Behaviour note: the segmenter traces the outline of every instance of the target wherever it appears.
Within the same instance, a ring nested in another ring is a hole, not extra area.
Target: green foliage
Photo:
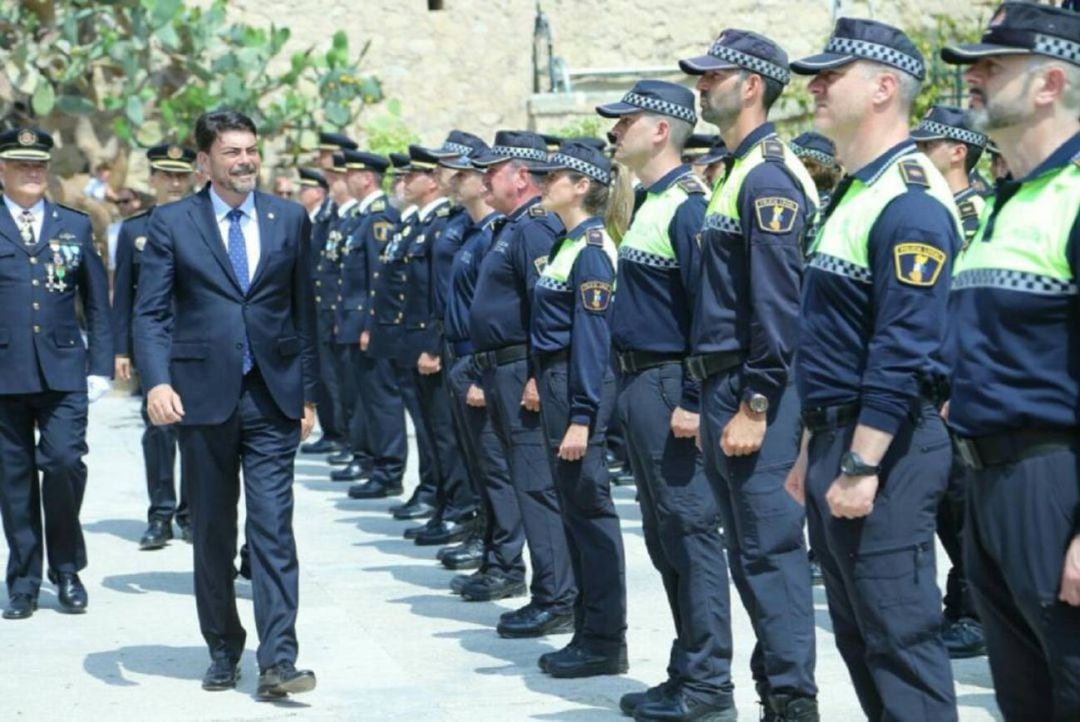
[[[559,137],[568,139],[579,138],[604,138],[607,130],[602,126],[601,119],[593,116],[590,116],[569,122],[565,125],[551,131],[551,134]]]
[[[335,32],[329,49],[320,54],[313,47],[293,54],[285,71],[271,71],[269,66],[280,56],[290,36],[290,29],[272,24],[267,28],[226,21],[225,0],[215,0],[205,7],[189,6],[185,0],[47,0],[40,2],[0,2],[0,47],[11,48],[0,64],[18,94],[28,101],[35,115],[64,114],[92,116],[96,126],[109,127],[126,144],[149,145],[167,139],[182,141],[191,134],[196,117],[208,109],[227,106],[252,115],[264,135],[289,134],[297,144],[313,139],[317,127],[342,127],[353,123],[363,106],[383,99],[379,80],[359,70],[368,45],[354,56],[344,31]]]
[[[367,140],[367,147],[371,152],[383,155],[387,155],[392,152],[405,153],[410,144],[418,144],[421,139],[410,129],[402,118],[400,102],[395,99],[390,99],[386,105],[386,113],[376,117],[365,123],[364,129]]]

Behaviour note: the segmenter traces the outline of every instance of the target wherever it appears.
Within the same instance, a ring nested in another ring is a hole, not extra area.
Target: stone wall
[[[293,49],[313,44],[325,48],[336,29],[347,30],[353,49],[372,41],[364,67],[381,77],[386,95],[401,100],[403,118],[426,144],[438,143],[450,127],[465,128],[488,138],[499,127],[552,127],[592,106],[590,96],[533,99],[532,51],[536,4],[531,0],[444,0],[445,10],[428,11],[426,0],[230,0],[229,13],[250,23],[275,23],[291,27]],[[563,58],[570,69],[673,68],[671,79],[680,79],[675,60],[703,51],[724,26],[755,30],[775,39],[794,57],[820,50],[831,28],[834,4],[841,14],[871,17],[902,26],[932,26],[934,13],[951,13],[960,22],[978,23],[989,16],[994,0],[909,0],[902,2],[839,0],[726,0],[684,0],[666,3],[647,0],[542,0],[541,5],[553,28],[554,54]],[[628,76],[616,78],[580,78],[587,91],[611,94],[628,85]],[[364,118],[352,132],[361,139]],[[378,114],[386,111],[376,105],[364,114]]]

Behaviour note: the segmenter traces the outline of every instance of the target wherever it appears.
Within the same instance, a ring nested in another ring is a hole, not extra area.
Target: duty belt
[[[710,377],[740,365],[744,359],[744,354],[740,352],[721,352],[687,357],[685,361],[685,367],[688,374],[696,381],[704,381]]]
[[[1017,430],[1002,434],[971,438],[954,437],[957,451],[965,465],[976,470],[1016,463],[1025,459],[1047,454],[1064,449],[1080,449],[1080,429],[1067,430]]]
[[[672,363],[681,363],[684,358],[684,354],[641,351],[628,351],[616,353],[617,366],[621,374],[631,374]]]
[[[474,357],[477,368],[481,370],[486,370],[518,361],[528,359],[529,351],[527,344],[518,344],[487,351],[477,352]]]
[[[804,426],[809,432],[813,433],[846,426],[856,421],[859,415],[860,405],[852,403],[821,407],[807,408],[802,411],[802,418]]]
[[[570,357],[570,352],[568,348],[550,352],[537,352],[535,355],[537,363],[541,368],[549,366],[556,363],[568,361]]]

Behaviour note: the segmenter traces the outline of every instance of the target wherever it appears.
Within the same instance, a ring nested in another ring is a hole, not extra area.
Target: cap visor
[[[911,139],[918,141],[928,141],[946,139],[945,135],[915,128],[910,131],[909,135]]]
[[[155,161],[150,164],[152,169],[179,173],[190,173],[194,171],[194,165],[180,161]]]
[[[1031,49],[985,43],[970,44],[947,46],[940,51],[940,57],[948,64],[971,64],[983,57],[998,55],[1007,55],[1030,54],[1034,53]]]
[[[14,149],[0,152],[0,160],[13,160],[46,161],[50,160],[51,155],[48,151],[44,151],[28,149]]]
[[[803,75],[813,75],[825,70],[843,66],[858,60],[856,56],[831,53],[822,53],[804,58],[790,63],[790,70],[795,73]]]
[[[440,159],[440,165],[453,170],[478,170],[473,165],[467,156],[455,156],[451,157],[445,157]]]
[[[700,75],[715,70],[720,70],[731,69],[741,67],[735,64],[723,61],[711,55],[704,55],[678,61],[680,69],[685,73],[691,75]]]
[[[507,156],[499,155],[490,152],[486,152],[481,155],[471,159],[471,164],[478,167],[483,168],[495,165],[502,162],[511,160],[511,157]]]
[[[643,108],[619,101],[621,102],[617,102],[596,106],[595,110],[600,115],[607,118],[614,118],[635,113],[644,112]]]

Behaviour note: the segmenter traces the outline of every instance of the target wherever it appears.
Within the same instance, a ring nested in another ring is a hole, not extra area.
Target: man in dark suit
[[[48,556],[50,582],[56,583],[59,608],[68,613],[85,613],[89,597],[77,573],[88,564],[79,515],[88,473],[81,457],[87,453],[86,438],[88,403],[107,391],[112,370],[112,340],[109,316],[108,283],[104,266],[94,247],[90,221],[85,214],[45,200],[52,137],[44,131],[20,127],[0,134],[0,180],[5,191],[0,206],[0,305],[5,317],[0,322],[0,481],[0,510],[9,552],[6,579],[10,603],[2,615],[6,619],[26,619],[34,613],[42,579],[43,547]],[[77,296],[85,313],[88,346],[84,346],[76,310]],[[35,449],[35,426],[41,438]]]
[[[278,697],[315,688],[314,672],[295,669],[298,566],[292,523],[295,451],[314,424],[317,366],[306,242],[311,229],[307,213],[299,204],[255,191],[260,165],[255,124],[243,114],[228,110],[205,113],[195,124],[199,165],[209,173],[210,184],[195,195],[155,210],[144,250],[134,323],[136,360],[147,391],[148,414],[155,424],[178,423],[183,473],[188,482],[194,536],[195,590],[200,626],[213,660],[202,682],[205,690],[235,688],[246,635],[238,617],[233,584],[241,469],[247,510],[245,533],[250,553],[254,606],[258,632],[259,697]]]
[[[177,439],[176,428],[171,425],[158,426],[149,422],[144,394],[142,411],[145,427],[142,444],[149,502],[148,526],[139,543],[140,550],[162,549],[173,537],[172,522],[174,515],[183,541],[191,541],[190,521],[185,486],[181,478],[179,501],[174,480]],[[125,381],[131,378],[131,325],[135,296],[139,281],[142,253],[147,241],[147,231],[155,206],[151,207],[124,220],[117,235],[116,268],[113,298],[113,330],[115,346],[115,373],[117,378]],[[150,184],[158,204],[177,201],[190,193],[196,153],[192,150],[171,143],[151,147],[146,153],[151,168]]]

